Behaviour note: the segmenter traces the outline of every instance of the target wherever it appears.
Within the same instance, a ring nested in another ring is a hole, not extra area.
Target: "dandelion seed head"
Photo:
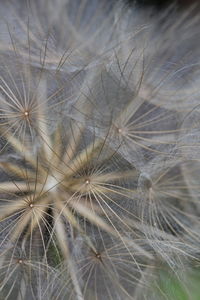
[[[114,5],[105,0],[63,0],[49,1],[45,0],[19,4],[12,1],[13,13],[7,13],[9,22],[7,36],[0,45],[0,156],[0,178],[0,249],[1,255],[0,274],[0,297],[7,299],[89,299],[136,299],[143,286],[150,286],[147,275],[158,272],[157,266],[167,265],[174,270],[179,266],[183,267],[182,258],[197,259],[199,239],[199,162],[198,155],[199,141],[199,113],[195,106],[199,100],[199,76],[196,44],[197,30],[191,31],[198,24],[197,20],[189,21],[189,14],[177,17],[162,14],[156,17],[138,10],[127,10],[120,2]],[[2,2],[3,11],[9,7]]]

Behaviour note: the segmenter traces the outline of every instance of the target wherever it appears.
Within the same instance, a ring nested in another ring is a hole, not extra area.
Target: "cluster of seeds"
[[[193,16],[193,11],[177,14],[172,8],[164,14],[155,16],[139,9],[129,8],[119,2],[90,0],[50,0],[27,1],[0,2],[0,43],[0,243],[0,299],[59,300],[63,299],[92,300],[165,299],[163,292],[156,297],[156,279],[161,271],[170,268],[172,274],[182,281],[181,274],[192,267],[198,267],[200,251],[200,193],[199,176],[200,172],[199,151],[199,72],[198,17]],[[186,293],[190,293],[189,287],[185,285]]]

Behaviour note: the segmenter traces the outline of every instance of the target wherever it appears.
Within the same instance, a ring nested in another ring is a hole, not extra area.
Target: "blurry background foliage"
[[[200,269],[198,268],[194,268],[194,269],[187,273],[182,275],[185,279],[183,284],[182,277],[179,281],[178,276],[174,275],[171,271],[166,269],[162,269],[159,273],[159,279],[155,282],[152,283],[153,289],[152,288],[152,293],[153,294],[149,295],[149,299],[154,300],[199,300],[200,298]]]

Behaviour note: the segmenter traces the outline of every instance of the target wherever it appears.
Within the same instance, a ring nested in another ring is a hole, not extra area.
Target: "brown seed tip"
[[[29,116],[29,112],[27,111],[24,112],[25,117],[28,117]]]
[[[118,128],[118,133],[121,134],[122,133],[122,129],[120,128]]]
[[[101,255],[98,253],[96,253],[96,257],[97,259],[101,259]]]

